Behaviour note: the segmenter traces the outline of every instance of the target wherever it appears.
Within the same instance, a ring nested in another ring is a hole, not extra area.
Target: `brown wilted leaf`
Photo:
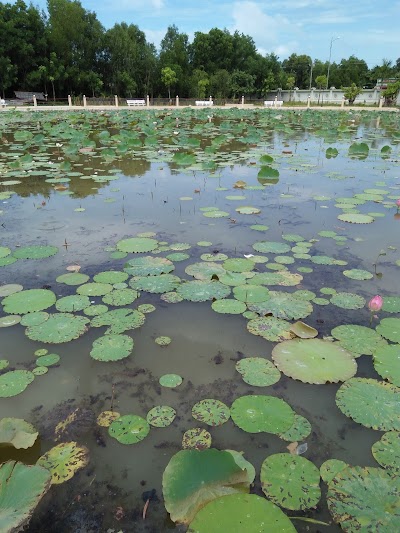
[[[296,450],[297,450],[298,442],[296,441],[297,442],[293,442],[288,445],[287,448],[291,454],[296,455],[297,455]]]

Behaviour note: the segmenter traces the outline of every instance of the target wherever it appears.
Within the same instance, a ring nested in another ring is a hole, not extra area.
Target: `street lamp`
[[[313,64],[313,60],[311,60],[310,71],[309,89],[311,92],[312,82],[313,66],[314,66]]]
[[[332,37],[330,43],[330,48],[328,64],[327,79],[326,85],[326,89],[328,89],[329,85],[329,79],[331,62],[332,46],[334,41],[335,41],[341,38],[339,36],[337,37]]]

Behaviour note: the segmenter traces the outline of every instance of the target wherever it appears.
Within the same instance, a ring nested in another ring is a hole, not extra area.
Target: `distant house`
[[[389,78],[385,79],[378,79],[376,83],[376,89],[384,90],[387,89],[388,85],[396,82],[399,81],[399,78]]]
[[[22,102],[23,103],[33,103],[33,97],[35,94],[37,102],[43,102],[47,101],[47,99],[43,92],[39,92],[19,91],[14,91],[15,96],[17,100]]]

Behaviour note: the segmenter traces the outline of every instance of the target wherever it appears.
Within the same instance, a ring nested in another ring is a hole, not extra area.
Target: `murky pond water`
[[[205,428],[212,434],[212,448],[239,450],[257,471],[252,493],[263,495],[259,475],[262,462],[272,454],[288,452],[289,442],[268,432],[248,433],[231,420],[215,428],[192,418],[192,407],[201,399],[214,398],[229,406],[243,395],[267,395],[280,398],[311,423],[311,433],[299,442],[309,445],[303,456],[318,467],[332,457],[353,465],[378,467],[370,448],[383,434],[353,421],[339,410],[334,399],[341,383],[312,384],[291,378],[291,368],[272,386],[258,387],[246,384],[234,366],[246,356],[269,359],[277,341],[294,336],[287,328],[299,319],[318,330],[318,339],[330,336],[334,327],[351,324],[375,328],[383,317],[399,318],[400,223],[395,200],[400,197],[399,114],[222,110],[182,110],[178,112],[148,111],[101,113],[1,113],[0,120],[1,151],[0,156],[0,285],[21,284],[25,290],[42,288],[55,293],[57,300],[76,293],[80,285],[68,285],[55,280],[74,265],[91,278],[102,271],[123,271],[126,263],[139,257],[169,258],[167,270],[150,272],[178,276],[169,286],[154,287],[155,276],[135,278],[129,271],[128,285],[140,294],[128,305],[88,292],[91,306],[105,302],[110,310],[152,304],[156,311],[143,315],[143,326],[116,332],[132,337],[135,345],[130,356],[117,361],[99,361],[90,356],[94,341],[105,334],[106,327],[90,327],[72,341],[54,344],[33,340],[24,333],[32,328],[20,324],[0,328],[0,358],[10,362],[1,372],[35,368],[35,350],[46,348],[61,358],[45,375],[38,375],[20,395],[0,398],[0,416],[22,418],[34,425],[40,436],[29,450],[0,449],[1,460],[15,459],[31,464],[61,441],[76,441],[90,450],[90,463],[65,484],[53,485],[34,512],[28,532],[111,531],[159,532],[186,529],[173,523],[165,509],[161,484],[163,472],[172,456],[181,449],[183,432],[193,427]],[[152,428],[145,439],[133,445],[122,445],[95,421],[104,409],[144,417],[156,405],[172,406],[177,416],[167,428]],[[308,517],[329,525],[292,520],[297,531],[341,531],[333,521],[326,503],[326,484],[321,480],[322,496],[316,508],[286,512],[289,516]],[[243,302],[246,315],[216,312],[210,304],[220,295]],[[372,356],[357,353],[357,377],[383,380],[374,368]],[[371,318],[366,302],[377,294],[394,299],[394,312],[380,311]],[[230,291],[235,285],[270,289],[269,298],[250,300]],[[41,259],[19,257],[25,246],[57,246],[57,253]],[[278,319],[264,336],[251,334],[246,325],[267,315]],[[124,254],[126,240],[134,237],[152,243],[146,252]],[[206,296],[180,290],[195,278],[209,282]],[[167,373],[182,376],[182,384],[173,389],[161,386],[158,379]],[[58,441],[55,427],[77,409],[76,415]],[[167,303],[162,294],[176,290],[182,296],[179,303]],[[25,312],[4,306],[0,318]],[[161,336],[170,337],[171,343],[162,347],[154,341]],[[222,282],[224,291],[215,293],[209,288]],[[42,311],[57,313],[55,306],[39,306]],[[224,261],[248,256],[246,263]],[[270,274],[251,286],[261,272]],[[85,309],[74,316],[89,316]],[[141,515],[149,499],[145,520]],[[112,292],[126,290],[120,284]],[[295,299],[281,300],[290,293]]]

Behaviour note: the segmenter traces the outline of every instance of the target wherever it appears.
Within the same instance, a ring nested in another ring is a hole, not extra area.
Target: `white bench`
[[[8,105],[4,99],[0,99],[0,103],[1,107],[4,107]]]
[[[195,105],[198,106],[213,106],[213,101],[211,100],[204,100],[202,101],[195,101]]]
[[[269,107],[282,107],[283,103],[283,101],[275,100],[277,101],[274,100],[270,101],[264,101],[264,106]]]
[[[134,99],[136,100],[131,99],[127,99],[126,101],[128,106],[146,106],[146,103],[144,99]]]

